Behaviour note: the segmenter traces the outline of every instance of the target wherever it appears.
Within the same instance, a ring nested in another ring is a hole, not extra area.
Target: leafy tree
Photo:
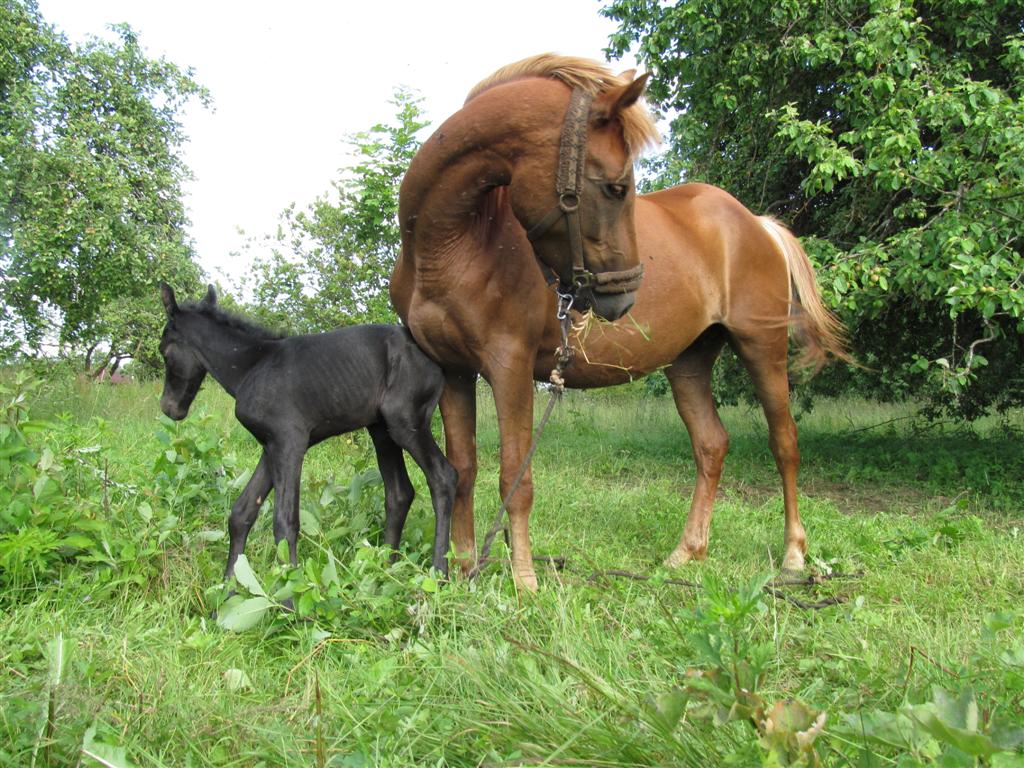
[[[0,266],[4,324],[8,344],[25,342],[37,351],[47,339],[66,349],[87,349],[106,339],[120,310],[134,299],[152,303],[153,286],[163,277],[199,283],[199,271],[193,262],[180,186],[189,175],[177,152],[185,138],[178,116],[189,100],[207,101],[207,94],[186,71],[163,59],[146,58],[132,29],[115,25],[116,41],[93,40],[75,47],[43,19],[34,0],[0,0],[0,209]]]
[[[416,134],[425,126],[416,96],[398,89],[392,102],[397,110],[391,123],[380,123],[348,140],[357,160],[352,167],[342,170],[340,180],[333,182],[331,192],[318,198],[303,211],[292,205],[281,214],[277,232],[248,247],[264,246],[270,253],[255,259],[255,269],[245,285],[253,294],[258,313],[265,320],[298,332],[313,332],[358,322],[393,322],[395,318],[388,295],[388,280],[400,247],[400,233],[397,222],[398,190],[403,174],[420,144]]]
[[[748,1],[681,0],[670,7],[656,0],[613,0],[602,12],[621,23],[610,48],[617,55],[635,46],[638,58],[654,75],[649,97],[672,115],[670,151],[653,165],[659,186],[700,179],[723,186],[756,210],[774,213],[793,225],[817,263],[822,286],[849,323],[856,355],[872,370],[830,372],[818,385],[836,387],[852,381],[865,392],[896,398],[912,395],[926,398],[931,407],[974,417],[991,405],[1003,408],[1024,402],[1024,158],[1024,5],[1006,0]]]

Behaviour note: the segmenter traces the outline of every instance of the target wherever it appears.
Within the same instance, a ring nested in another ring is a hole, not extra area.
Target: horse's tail
[[[799,365],[816,372],[827,362],[828,355],[852,364],[857,364],[848,349],[845,329],[842,323],[823,303],[816,282],[814,269],[803,247],[789,229],[772,217],[762,216],[757,219],[773,239],[786,259],[792,288],[792,297],[790,305],[790,317],[795,337],[803,348],[798,361]]]

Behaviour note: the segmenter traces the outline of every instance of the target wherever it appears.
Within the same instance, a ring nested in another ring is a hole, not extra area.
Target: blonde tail
[[[816,372],[828,362],[828,355],[855,365],[855,361],[848,350],[845,328],[836,316],[823,304],[817,286],[813,267],[803,247],[792,233],[783,225],[772,217],[762,216],[757,219],[773,239],[786,259],[793,291],[790,314],[796,337],[803,348],[797,364]]]

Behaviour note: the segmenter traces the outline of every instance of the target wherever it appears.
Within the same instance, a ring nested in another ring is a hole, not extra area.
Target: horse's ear
[[[619,78],[626,81],[631,81],[635,78],[636,68],[632,69],[626,70],[619,74]]]
[[[603,93],[595,100],[591,115],[593,121],[598,128],[608,124],[626,109],[636,103],[644,93],[649,73],[645,73],[638,78],[621,86],[614,87]]]
[[[173,316],[178,311],[178,307],[173,289],[166,283],[161,282],[160,287],[162,303],[169,318]]]
[[[215,289],[213,285],[209,283],[207,293],[205,297],[203,298],[202,303],[208,305],[215,305],[217,301],[217,297]]]

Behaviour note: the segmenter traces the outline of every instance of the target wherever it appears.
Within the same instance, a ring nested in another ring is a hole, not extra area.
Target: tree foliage
[[[282,213],[276,233],[249,244],[250,248],[263,247],[268,252],[256,258],[254,269],[245,286],[253,293],[257,311],[263,319],[296,332],[315,332],[358,322],[395,322],[388,294],[388,281],[401,244],[397,220],[398,190],[403,174],[420,144],[416,134],[425,126],[416,96],[399,89],[392,102],[396,109],[394,121],[374,125],[369,131],[358,133],[348,140],[356,161],[351,167],[343,170],[329,193],[318,198],[303,211],[292,205]]]
[[[99,342],[122,349],[135,346],[146,337],[125,303],[154,303],[153,285],[162,278],[184,287],[199,283],[199,269],[193,264],[181,187],[190,174],[177,153],[185,138],[179,118],[189,100],[207,101],[207,94],[186,71],[163,59],[147,59],[134,32],[128,26],[114,26],[114,41],[93,39],[80,46],[72,45],[42,18],[34,0],[0,0],[0,286],[7,339],[38,350],[46,339],[67,348],[91,349]]]
[[[657,0],[613,0],[603,12],[621,23],[610,48],[615,55],[634,48],[639,60],[654,74],[649,97],[672,117],[670,151],[654,163],[658,186],[700,179],[725,187],[758,212],[772,212],[793,225],[817,263],[822,287],[850,325],[856,355],[872,370],[836,372],[822,380],[830,386],[852,379],[864,391],[888,397],[923,396],[935,407],[974,417],[991,405],[1006,407],[1024,402],[1024,158],[1024,5],[1007,0],[746,1],[686,0],[667,6]]]

